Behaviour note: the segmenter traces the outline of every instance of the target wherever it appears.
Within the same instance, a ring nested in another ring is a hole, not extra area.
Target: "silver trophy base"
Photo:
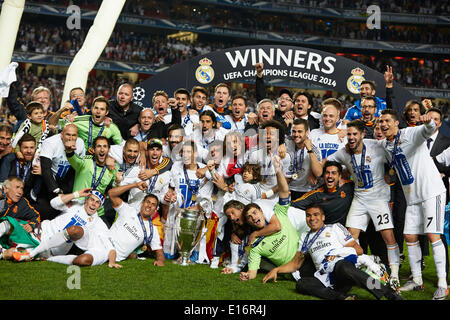
[[[175,262],[174,260],[174,263],[179,265],[182,266],[189,266],[194,264],[194,263],[190,261],[188,257],[182,257],[178,258]]]

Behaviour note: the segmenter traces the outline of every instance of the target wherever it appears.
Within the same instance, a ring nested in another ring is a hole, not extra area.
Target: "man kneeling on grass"
[[[44,220],[41,225],[42,228],[38,245],[31,249],[22,251],[18,250],[12,254],[13,259],[17,261],[29,261],[37,257],[44,258],[49,261],[65,264],[83,266],[99,265],[109,261],[109,267],[120,268],[122,266],[115,264],[116,252],[109,238],[109,231],[106,225],[98,215],[97,210],[103,205],[104,197],[102,193],[96,190],[87,188],[73,193],[59,195],[50,201],[51,206],[57,210],[62,211],[60,215],[51,220]],[[85,252],[79,256],[67,254],[74,244]],[[22,232],[23,228],[13,228],[10,234],[23,233],[21,237],[26,243],[27,234]],[[72,201],[85,196],[85,204],[79,204]]]
[[[288,210],[290,206],[289,195],[289,188],[282,171],[279,157],[277,156],[272,158],[279,184],[279,202],[274,207],[274,214],[278,218],[280,227],[276,232],[268,232],[258,237],[251,243],[251,247],[249,255],[248,272],[241,272],[240,277],[240,281],[247,281],[255,278],[260,267],[263,257],[269,259],[270,262],[278,266],[286,263],[294,257],[298,249],[299,233],[292,225],[288,216]],[[244,207],[243,214],[245,221],[252,227],[257,230],[261,230],[266,226],[266,222],[263,212],[259,206],[251,203]]]
[[[310,295],[329,300],[345,300],[354,299],[353,295],[346,295],[353,285],[366,289],[378,299],[385,297],[390,300],[403,300],[401,296],[390,288],[356,267],[356,263],[369,264],[371,261],[360,261],[359,257],[365,257],[362,249],[345,227],[339,223],[324,225],[325,217],[323,209],[320,205],[312,204],[306,208],[306,221],[311,230],[302,233],[299,243],[299,250],[291,261],[270,271],[263,279],[263,284],[272,279],[276,282],[278,273],[293,273],[302,266],[306,255],[310,256],[316,268],[314,275],[307,275],[300,270],[301,278],[297,281],[296,288],[299,293]]]

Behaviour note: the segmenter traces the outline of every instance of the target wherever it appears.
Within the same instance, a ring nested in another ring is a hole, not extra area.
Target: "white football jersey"
[[[230,193],[225,193],[224,198],[224,204],[231,200],[235,200],[239,201],[245,205],[252,203],[257,200],[261,198],[263,191],[262,191],[260,183],[253,184],[244,182],[242,176],[239,174],[234,175],[235,183],[235,188],[234,192]]]
[[[349,232],[343,225],[339,223],[329,225],[325,225],[324,229],[311,246],[308,251],[315,265],[316,269],[319,269],[326,255],[332,250],[340,249],[354,240],[352,236]],[[311,241],[317,232],[311,233],[307,240],[306,238],[310,231],[304,232],[300,235],[299,246],[299,252],[302,248],[305,240]]]
[[[175,189],[177,196],[177,205],[181,208],[185,208],[193,206],[197,203],[199,199],[203,197],[211,199],[213,189],[213,185],[209,171],[206,171],[206,175],[201,179],[198,178],[195,170],[186,170],[187,175],[189,182],[186,181],[184,170],[183,171],[184,165],[182,161],[178,161],[173,164],[171,171],[171,186]],[[197,163],[197,168],[204,168],[206,164]],[[193,192],[196,194],[196,200],[192,200]]]
[[[323,128],[317,128],[310,132],[309,136],[315,146],[319,148],[323,160],[341,148],[343,148],[347,142],[347,137],[341,138],[339,137],[338,133],[334,134],[329,134],[325,132]]]
[[[190,115],[189,112],[183,117],[182,115],[181,120],[181,124],[184,129],[185,136],[189,138],[193,136],[194,130],[194,125],[199,126],[200,121],[199,116],[200,115],[194,114],[195,115]]]
[[[116,261],[121,261],[126,259],[133,251],[144,243],[144,232],[138,216],[140,213],[131,206],[124,202],[120,206],[115,209],[118,215],[116,220],[109,230],[110,232],[111,240],[117,252]],[[147,237],[151,237],[150,248],[154,250],[162,249],[159,234],[157,229],[149,219],[148,221],[142,220],[147,233]]]
[[[274,187],[277,183],[276,173],[270,155],[267,154],[264,149],[259,149],[250,153],[248,161],[253,164],[259,164],[261,167],[261,174],[263,177],[263,182],[261,186],[264,191],[266,191]],[[280,163],[282,171],[286,172],[289,167],[290,163],[290,158],[287,154],[283,160],[282,158]]]
[[[357,178],[351,159],[351,155],[347,152],[345,148],[340,149],[329,157],[327,160],[337,161],[349,169],[355,183],[355,191],[354,196],[366,201],[377,200],[384,200],[389,201],[390,197],[390,187],[385,181],[384,177],[385,173],[385,165],[387,162],[385,155],[384,150],[379,141],[372,139],[364,139],[363,142],[366,147],[365,155],[364,168],[362,173],[364,184],[364,186],[359,186],[360,181]],[[354,154],[355,161],[358,168],[361,168],[361,160],[362,154]]]
[[[302,159],[302,150],[296,150],[294,142],[290,139],[286,139],[286,146],[288,155],[290,159],[289,166],[285,172],[285,178],[291,178],[289,185],[289,189],[294,191],[301,192],[308,192],[312,190],[314,186],[308,181],[308,177],[310,173],[311,168],[310,161],[310,153],[307,152],[306,147],[303,148],[303,162]],[[319,149],[313,144],[312,149],[318,160],[320,163],[322,160],[321,153]],[[297,179],[293,179],[293,174],[297,174]],[[301,163],[301,169],[299,168]]]
[[[134,188],[129,191],[128,204],[133,207],[138,211],[140,210],[141,204],[146,195],[150,193],[158,197],[159,203],[164,203],[164,196],[168,191],[171,179],[171,175],[170,171],[165,171],[164,173],[154,176],[150,178],[146,181],[147,185],[147,191],[142,191],[138,188]],[[120,185],[126,185],[131,184],[142,181],[138,176],[141,170],[138,166],[135,166],[127,173]]]
[[[207,159],[209,152],[210,145],[215,141],[224,141],[225,136],[229,131],[221,127],[217,129],[213,129],[213,133],[206,137],[202,134],[201,127],[200,125],[199,128],[195,130],[192,136],[195,142],[198,149],[198,154],[202,161],[206,163],[206,159]]]
[[[68,170],[71,166],[67,160],[64,145],[61,136],[61,134],[57,134],[46,139],[43,142],[40,153],[40,156],[52,160],[52,165],[51,169],[53,174],[55,178],[59,178],[64,177]],[[81,157],[84,157],[85,153],[85,146],[83,141],[81,138],[77,138],[76,143],[76,148],[75,153]]]
[[[245,114],[243,118],[238,121],[235,121],[232,115],[225,115],[225,118],[231,125],[230,131],[235,131],[239,132],[243,135],[244,135],[245,127],[247,123],[247,114]]]
[[[408,128],[400,129],[400,136],[394,163],[394,167],[398,178],[401,182],[404,194],[408,205],[419,203],[446,192],[446,189],[444,185],[439,172],[431,157],[428,149],[426,145],[426,141],[433,133],[435,129],[435,124],[433,120],[431,123]],[[390,164],[392,160],[392,154],[394,147],[394,141],[387,141],[386,139],[381,141]]]
[[[84,207],[84,203],[80,204],[73,202],[69,208],[61,199],[59,195],[58,197],[53,198],[50,203],[53,208],[63,212],[51,220],[44,220],[46,224],[46,232],[51,232],[49,233],[54,234],[74,225],[83,227],[90,222],[94,221],[93,217],[98,215],[96,213],[91,216],[87,214]]]

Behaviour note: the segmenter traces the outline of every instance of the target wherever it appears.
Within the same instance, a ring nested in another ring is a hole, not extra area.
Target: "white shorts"
[[[350,208],[347,217],[346,223],[346,227],[354,228],[360,230],[365,231],[371,219],[372,219],[376,231],[388,229],[393,229],[393,223],[392,214],[389,206],[389,202],[385,200],[380,200],[364,201],[354,197]]]
[[[407,206],[405,216],[404,234],[426,234],[430,233],[439,234],[443,234],[444,230],[445,206],[446,192],[417,204]]]
[[[57,247],[50,248],[50,249],[45,251],[38,256],[48,258],[51,256],[65,255],[69,252],[73,245],[73,242],[67,242]],[[56,233],[54,231],[50,226],[49,223],[51,221],[47,220],[43,220],[41,224],[41,241],[47,240]]]
[[[104,236],[100,236],[83,228],[85,232],[82,238],[74,242],[80,249],[85,250],[84,254],[89,254],[93,257],[93,261],[92,266],[96,265],[100,265],[108,261],[109,253],[114,248],[110,241]]]

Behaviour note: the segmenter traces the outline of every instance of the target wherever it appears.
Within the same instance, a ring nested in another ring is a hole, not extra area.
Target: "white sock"
[[[398,274],[400,261],[400,255],[399,248],[397,243],[393,244],[395,245],[387,245],[387,252],[389,264],[391,271],[391,277],[393,277],[398,278]]]
[[[69,265],[71,265],[73,261],[77,256],[75,255],[60,255],[58,256],[53,256],[47,259],[47,261]]]
[[[230,243],[231,259],[231,264],[234,265],[238,265],[239,257],[239,246],[238,244]]]
[[[11,225],[10,224],[8,221],[4,221],[0,223],[0,237],[1,237],[9,232],[10,230]]]
[[[65,243],[66,243],[69,238],[66,230],[63,230],[51,236],[46,240],[41,241],[41,243],[35,248],[30,251],[30,255],[32,258],[41,253],[51,248],[57,247]]]
[[[445,248],[443,243],[442,240],[438,240],[438,241],[431,243],[434,261],[436,266],[436,270],[438,279],[438,286],[447,288],[446,276],[446,272],[445,268],[446,266],[446,261]]]
[[[421,263],[422,255],[420,245],[418,240],[417,242],[411,243],[407,242],[406,245],[407,243],[408,258],[410,266],[413,279],[417,284],[422,285],[422,278]]]

